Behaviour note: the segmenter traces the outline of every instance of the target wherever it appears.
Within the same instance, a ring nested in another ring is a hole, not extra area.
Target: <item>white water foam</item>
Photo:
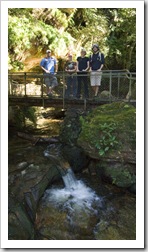
[[[68,168],[68,171],[66,175],[62,177],[65,185],[65,188],[61,189],[50,189],[46,190],[45,194],[43,199],[45,200],[47,204],[50,203],[54,205],[63,209],[68,209],[72,211],[84,211],[87,213],[97,213],[97,211],[94,207],[94,205],[101,206],[101,198],[97,196],[97,194],[89,187],[85,185],[83,181],[79,180],[76,179],[74,174],[72,170]]]

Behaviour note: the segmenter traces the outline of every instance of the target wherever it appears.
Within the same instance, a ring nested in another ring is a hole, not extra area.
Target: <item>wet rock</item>
[[[62,153],[64,158],[68,160],[69,163],[71,168],[76,172],[81,171],[86,167],[88,166],[90,159],[84,152],[82,148],[75,146],[64,145],[62,149]]]
[[[102,91],[100,95],[102,99],[103,98],[107,98],[112,97],[112,96],[108,90],[103,90],[105,91]]]
[[[127,188],[135,184],[136,180],[136,116],[136,112],[135,108],[131,105],[127,104],[123,102],[118,102],[114,103],[100,106],[91,111],[86,117],[81,117],[81,131],[77,140],[77,144],[82,148],[87,155],[93,159],[97,160],[98,164],[97,169],[103,179],[118,186]]]
[[[136,183],[134,183],[128,188],[129,192],[136,194]]]
[[[59,138],[59,139],[62,143],[67,145],[72,146],[76,145],[77,139],[80,133],[81,129],[81,124],[79,118],[79,111],[78,111],[75,109],[70,109],[66,112],[66,116],[63,122],[60,127]]]
[[[48,186],[54,182],[61,179],[61,175],[58,168],[59,164],[59,161],[55,162],[49,157],[45,157],[43,154],[43,148],[38,146],[33,148],[28,148],[25,150],[23,150],[24,154],[20,159],[20,162],[15,164],[9,165],[10,169],[9,178],[9,203],[11,203],[14,196],[15,196],[15,201],[13,201],[13,209],[20,212],[20,216],[24,216],[24,220],[22,220],[21,225],[15,213],[10,211],[9,212],[9,239],[31,239],[32,230],[31,232],[32,225],[31,224],[35,222],[36,216],[36,212],[39,201]],[[60,162],[61,166],[63,165],[63,169],[65,169],[66,165],[64,162]],[[30,163],[25,160],[30,160]],[[22,231],[23,229],[28,231]],[[18,209],[19,203],[20,207]],[[30,222],[30,226],[29,227],[29,222]]]
[[[117,161],[111,162],[103,161],[103,160],[98,162],[97,167],[101,172],[101,176],[102,180],[113,183],[114,184],[118,186],[118,187],[127,188],[131,186],[136,183],[135,166],[135,165]],[[98,172],[99,174],[99,171]]]
[[[75,109],[72,109],[66,112],[66,116],[60,130],[60,134],[59,138],[63,146],[63,156],[67,159],[71,166],[75,171],[84,169],[89,163],[90,159],[98,160],[96,168],[91,171],[92,167],[89,170],[90,174],[96,173],[101,176],[101,178],[120,187],[129,188],[136,182],[136,147],[135,143],[136,139],[135,134],[136,130],[135,109],[132,105],[127,104],[123,102],[117,102],[111,104],[103,105],[96,108],[85,115],[81,112]]]
[[[19,169],[24,169],[28,166],[28,162],[22,162],[18,164],[17,167]]]
[[[33,224],[30,219],[22,203],[19,202],[11,196],[10,198],[9,196],[9,205],[8,224],[8,239],[11,240],[29,240],[34,239],[34,228]]]
[[[70,231],[69,224],[67,217],[65,212],[59,211],[60,210],[52,207],[51,208],[48,204],[47,208],[45,205],[45,207],[39,206],[36,217],[35,226],[40,239],[57,240],[70,240],[71,238],[71,236],[69,232]]]

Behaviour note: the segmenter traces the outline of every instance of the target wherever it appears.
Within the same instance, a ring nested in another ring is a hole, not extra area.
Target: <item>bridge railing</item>
[[[115,99],[116,100],[121,99],[136,100],[136,72],[130,72],[127,70],[102,70],[102,76],[101,85],[99,88],[99,96],[103,99],[107,98],[111,100]],[[28,72],[14,72],[8,74],[8,88],[9,96],[15,96],[19,97],[26,96],[45,97],[47,96],[46,91],[46,87],[43,74],[42,73]],[[54,88],[54,98],[60,98],[65,99],[65,92],[67,88],[67,77],[70,75],[65,72],[58,72],[56,75],[59,85]],[[89,97],[90,99],[94,97],[94,93],[90,84],[90,72],[87,73],[80,76],[87,76],[87,81],[89,92]],[[81,94],[81,99],[85,98],[84,97],[84,89],[82,85]],[[78,75],[76,74],[76,75],[78,79]],[[72,95],[69,96],[72,98]]]

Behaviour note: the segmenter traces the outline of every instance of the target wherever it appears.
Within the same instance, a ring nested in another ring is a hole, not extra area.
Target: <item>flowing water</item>
[[[81,172],[76,174],[73,173],[72,169],[68,169],[67,173],[63,175],[61,180],[50,186],[45,192],[38,205],[35,224],[36,234],[36,239],[41,240],[136,240],[136,199],[134,195],[126,191],[106,183],[102,183],[95,174],[90,176],[87,170]],[[45,146],[32,146],[30,142],[20,139],[15,136],[11,136],[9,139],[9,171],[14,170],[17,164],[24,161],[30,163],[36,162],[40,166],[47,165],[47,159],[44,158],[46,151]]]
[[[81,180],[77,180],[72,170],[68,169],[67,175],[63,176],[63,180],[65,185],[65,188],[61,189],[50,189],[46,191],[43,200],[46,200],[48,205],[49,202],[56,207],[59,207],[64,210],[69,211],[68,213],[68,217],[72,216],[73,214],[76,215],[80,215],[81,212],[86,213],[87,217],[91,215],[97,215],[98,211],[97,212],[97,207],[100,207],[101,203],[101,198],[97,196],[97,194],[90,187],[86,186],[84,182]],[[74,222],[74,218],[71,218],[71,221]]]
[[[103,184],[98,185],[96,177],[90,179],[88,174],[81,174],[80,178],[76,178],[75,175],[71,169],[69,169],[66,175],[62,176],[64,184],[59,183],[46,190],[43,197],[40,202],[38,209],[36,226],[39,233],[38,239],[65,240],[135,240],[135,197],[128,193],[123,192],[118,189],[113,189],[112,186]]]

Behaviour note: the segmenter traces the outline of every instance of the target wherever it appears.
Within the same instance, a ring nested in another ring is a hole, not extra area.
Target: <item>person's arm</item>
[[[55,64],[55,71],[57,74],[58,70],[58,64]]]
[[[74,72],[78,71],[77,70],[77,62],[75,62],[73,73]]]
[[[97,71],[101,71],[104,65],[102,63],[100,67]]]
[[[92,67],[91,64],[92,66],[91,62],[92,56],[90,54],[89,59],[89,70],[92,71]]]
[[[79,61],[77,57],[77,65],[76,66],[77,70],[75,71],[79,72]]]
[[[87,64],[87,68],[82,71],[88,71],[90,67],[89,59],[88,58]]]
[[[67,72],[72,73],[76,72],[77,70],[77,64],[78,63],[74,62],[74,69],[71,69],[67,70]]]
[[[46,69],[45,70],[44,63],[44,59],[42,59],[40,63],[40,66],[45,73],[50,73],[50,71]]]
[[[101,63],[102,63],[100,67],[101,68],[97,70],[100,71],[101,71],[103,67],[105,62],[104,59],[104,54],[101,53]]]
[[[66,72],[68,72],[67,65],[67,63],[66,63],[64,68]]]
[[[42,70],[47,73],[50,73],[50,71],[45,69],[43,66],[41,66]]]
[[[79,68],[79,56],[77,59],[77,70],[75,71],[79,72],[80,71]]]
[[[58,70],[58,64],[56,60],[56,58],[54,63],[55,65],[55,71],[57,74]]]

